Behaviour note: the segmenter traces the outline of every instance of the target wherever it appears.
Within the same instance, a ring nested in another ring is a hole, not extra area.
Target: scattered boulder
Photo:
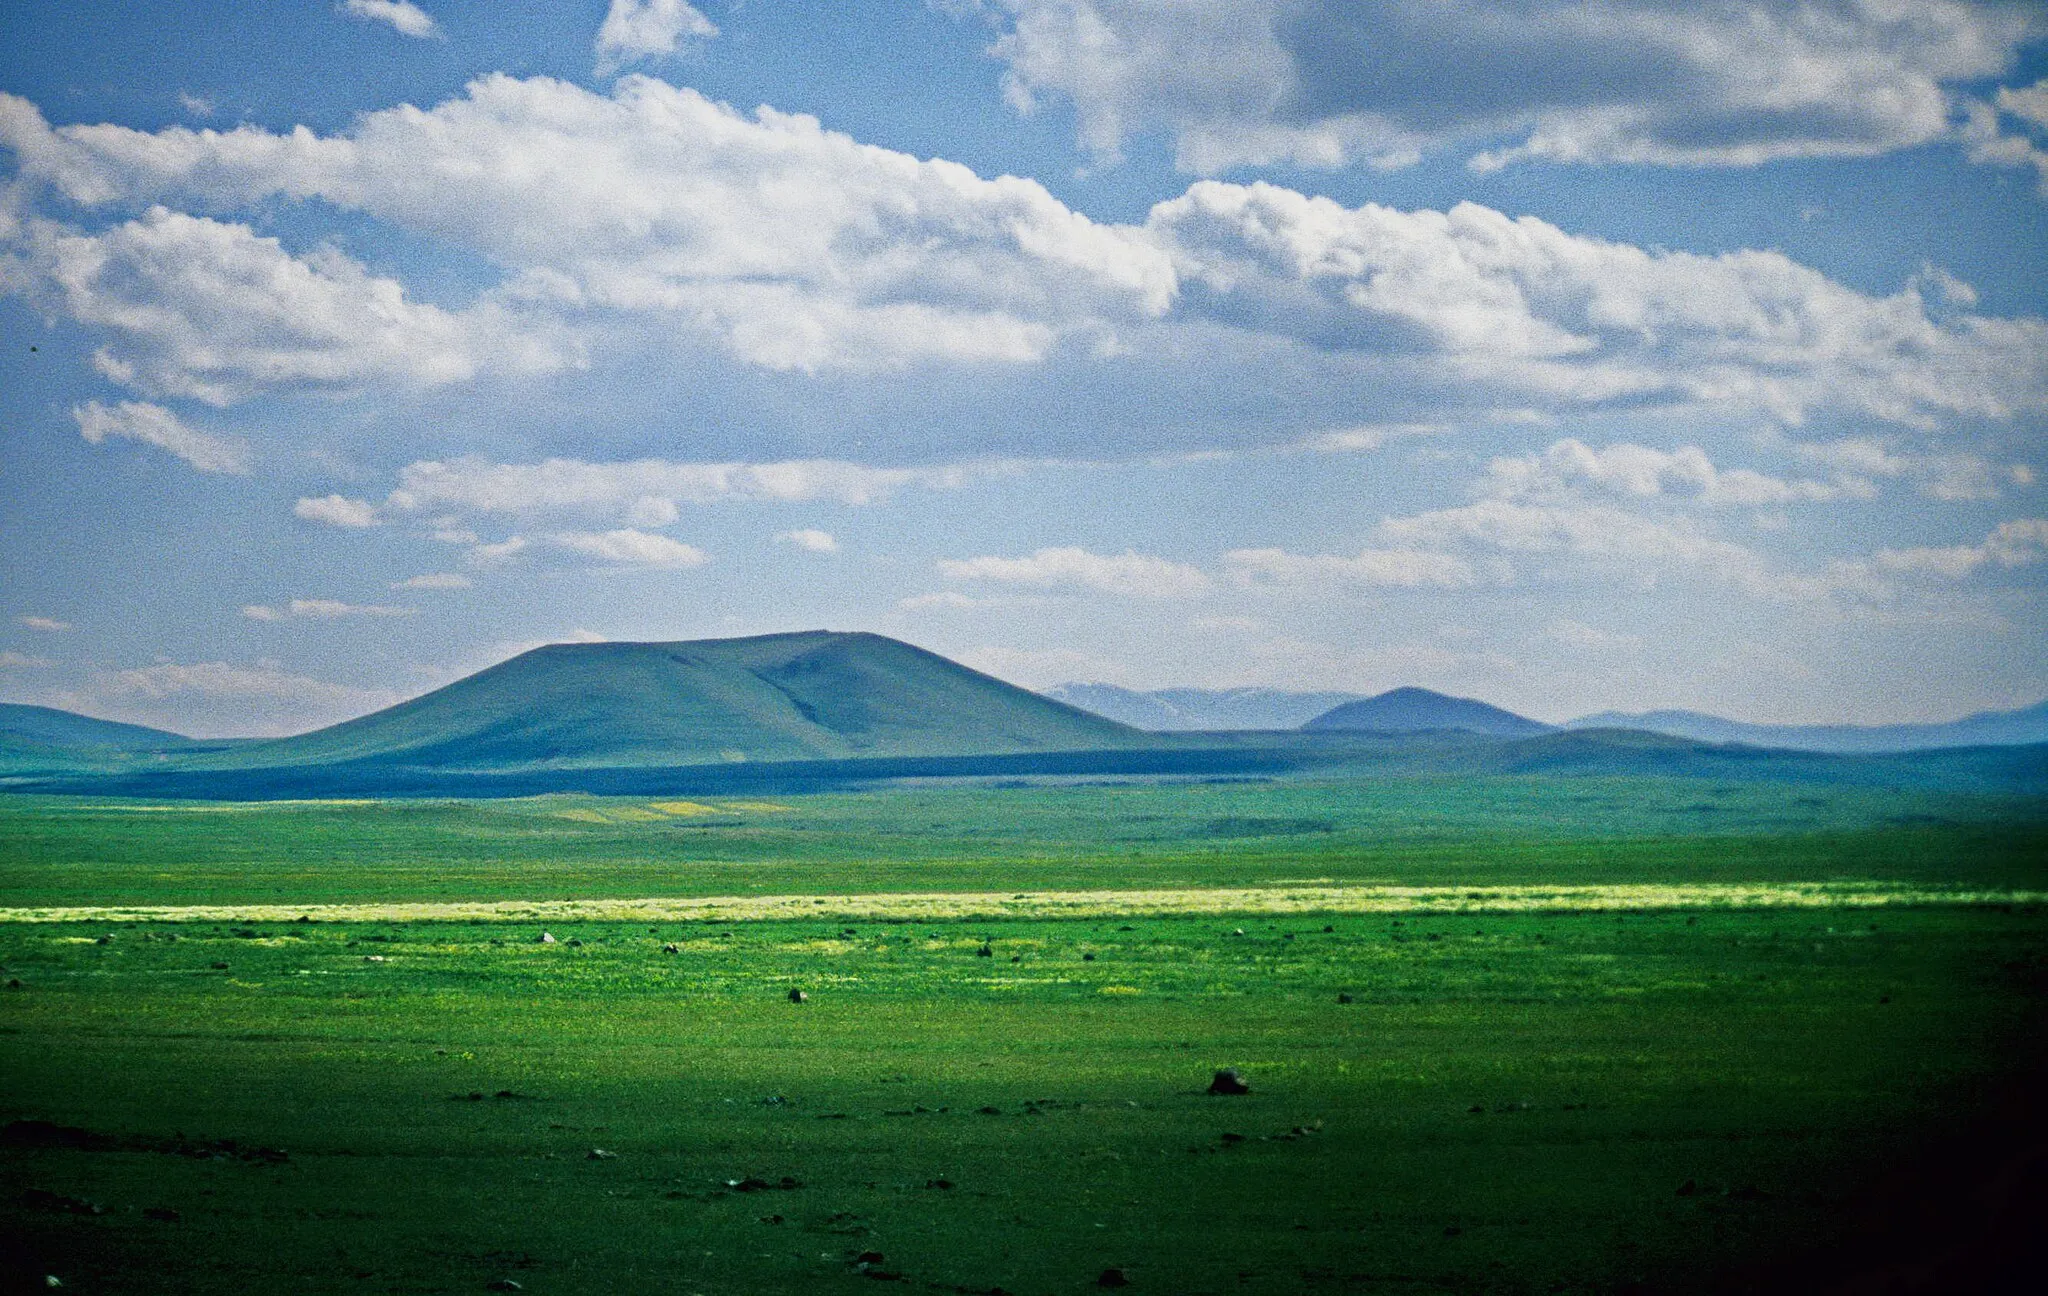
[[[1227,1068],[1216,1071],[1207,1092],[1212,1095],[1245,1095],[1251,1091],[1248,1083],[1237,1068]]]
[[[680,954],[680,948],[678,944],[673,942],[667,942],[662,947],[662,953],[670,955]]]
[[[985,941],[975,952],[977,957],[988,958],[993,957],[994,952],[991,944]]]
[[[1354,997],[1348,993],[1339,993],[1337,997],[1337,1002],[1341,1005],[1346,1005],[1354,1003]]]
[[[612,1151],[593,1147],[587,1153],[585,1159],[595,1161],[616,1159],[618,1154]]]
[[[802,1004],[807,1002],[809,997],[804,990],[793,988],[788,991],[787,999],[794,1004]]]
[[[1082,955],[1082,961],[1087,962],[1094,962],[1097,956],[1092,952],[1087,952]]]
[[[1111,1267],[1103,1270],[1096,1280],[1096,1286],[1103,1288],[1122,1288],[1131,1285],[1131,1280],[1125,1270],[1119,1267]]]
[[[552,944],[557,943],[556,939],[551,932],[543,930],[536,939],[536,943],[545,944]]]

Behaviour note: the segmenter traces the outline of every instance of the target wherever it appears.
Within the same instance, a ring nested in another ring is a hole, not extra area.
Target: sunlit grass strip
[[[324,904],[315,905],[69,906],[0,908],[0,922],[287,922],[301,917],[338,922],[471,921],[499,922],[640,921],[768,921],[804,919],[891,921],[1213,915],[1380,914],[1443,914],[1848,908],[1864,909],[1894,906],[2036,906],[2048,900],[2048,892],[1948,888],[1868,882],[1833,883],[1734,883],[1460,887],[1348,886],[967,893],[919,893],[611,900],[518,900],[487,902]]]

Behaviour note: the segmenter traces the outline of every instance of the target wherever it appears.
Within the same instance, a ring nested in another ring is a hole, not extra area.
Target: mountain
[[[561,644],[538,648],[406,703],[312,733],[246,745],[222,757],[190,763],[196,769],[247,769],[361,763],[447,770],[513,770],[644,767],[749,762],[841,760],[856,757],[928,757],[1125,748],[1144,745],[1145,736],[1125,726],[992,678],[909,644],[873,634],[813,632],[667,643]]]
[[[0,771],[8,774],[122,768],[167,752],[181,752],[209,745],[171,732],[90,717],[52,708],[21,704],[0,704]]]
[[[1046,691],[1047,696],[1122,723],[1155,732],[1285,730],[1299,729],[1309,719],[1362,695],[1343,692],[1292,692],[1267,688],[1207,689],[1185,688],[1139,691],[1106,684],[1063,684]]]
[[[1351,730],[1384,733],[1409,733],[1439,730],[1456,730],[1497,737],[1522,737],[1550,733],[1555,728],[1477,700],[1453,697],[1422,688],[1405,687],[1341,705],[1310,720],[1301,727],[1308,731]]]
[[[2048,700],[2033,706],[2007,711],[1977,713],[1946,723],[1879,725],[1826,725],[1804,726],[1745,723],[1693,711],[1668,710],[1639,713],[1606,712],[1566,722],[1566,729],[1604,728],[1638,730],[1716,743],[1734,742],[1777,748],[1838,753],[1880,753],[1955,747],[2027,745],[2048,742]]]

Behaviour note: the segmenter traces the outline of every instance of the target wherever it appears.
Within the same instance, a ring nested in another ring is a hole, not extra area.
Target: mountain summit
[[[1302,728],[1312,731],[1345,730],[1391,733],[1407,733],[1437,730],[1455,730],[1500,737],[1526,737],[1553,732],[1553,727],[1474,699],[1459,698],[1416,687],[1405,687],[1338,706],[1308,721]]]
[[[726,762],[832,760],[866,756],[945,756],[1103,749],[1144,745],[1145,736],[1130,728],[998,680],[911,645],[872,633],[812,632],[664,643],[559,644],[538,648],[411,701],[312,733],[245,746],[213,767],[275,767],[357,761],[448,769],[518,769],[670,766]]]

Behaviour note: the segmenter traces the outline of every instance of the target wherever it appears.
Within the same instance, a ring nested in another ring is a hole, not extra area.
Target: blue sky
[[[2048,697],[2043,575],[2048,573],[2048,9],[2006,3],[1578,4],[1546,0],[882,0],[861,6],[670,0],[317,0],[272,5],[59,3],[7,7],[0,28],[0,696],[206,734],[287,733],[390,704],[542,641],[695,637],[829,626],[895,634],[1021,683],[1447,689],[1544,717],[1682,705],[1757,721],[1922,721]]]

